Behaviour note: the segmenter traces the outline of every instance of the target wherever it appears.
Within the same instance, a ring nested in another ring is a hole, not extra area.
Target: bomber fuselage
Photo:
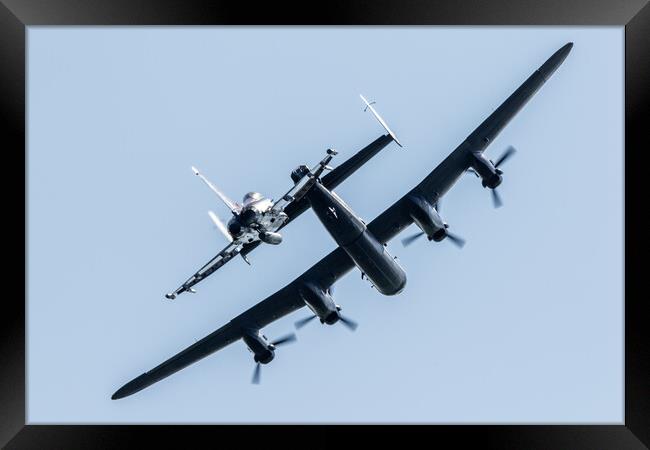
[[[406,283],[406,273],[392,256],[388,254],[384,245],[369,231],[364,223],[339,196],[325,188],[322,184],[317,183],[306,196],[312,208],[329,233],[340,247],[343,248],[363,274],[370,280],[378,291],[385,295],[395,295],[402,291]]]

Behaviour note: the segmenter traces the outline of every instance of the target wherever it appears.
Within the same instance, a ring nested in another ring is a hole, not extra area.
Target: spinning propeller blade
[[[295,333],[291,333],[277,339],[270,343],[274,347],[279,346],[284,344],[293,342],[297,340]],[[261,363],[256,361],[256,364],[251,382],[253,384],[260,384],[261,372]]]
[[[449,239],[451,243],[455,245],[459,248],[463,248],[466,242],[464,239],[457,235],[447,232],[447,239]]]
[[[271,343],[274,346],[279,346],[284,344],[293,342],[297,340],[295,333],[291,333],[289,334],[277,339]]]
[[[305,318],[301,319],[295,322],[294,325],[297,328],[295,329],[299,329],[303,327],[308,323],[317,317],[317,315],[312,315]]]
[[[504,163],[509,159],[516,153],[516,149],[512,146],[509,146],[496,161],[493,163],[495,168],[497,169]],[[492,199],[494,208],[500,208],[503,204],[502,200],[499,194],[496,189],[492,189]]]
[[[495,168],[497,168],[510,158],[512,156],[516,153],[516,149],[512,146],[509,146],[504,152],[497,160],[494,164]]]
[[[257,361],[254,371],[253,376],[251,382],[253,384],[258,384],[260,383],[261,369],[261,364],[258,362]]]
[[[414,242],[421,237],[425,235],[425,233],[424,232],[420,232],[403,239],[402,242],[403,246],[406,247],[410,245]]]
[[[358,323],[354,321],[339,314],[340,319],[339,319],[341,323],[349,329],[349,330],[354,332],[358,326]]]
[[[492,196],[493,204],[494,208],[500,208],[503,204],[501,198],[496,189],[492,189],[491,192],[492,192]]]

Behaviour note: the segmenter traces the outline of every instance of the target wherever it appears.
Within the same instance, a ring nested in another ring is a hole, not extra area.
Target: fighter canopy
[[[249,204],[253,203],[262,199],[263,197],[260,193],[251,191],[251,192],[246,193],[243,197],[243,198],[242,202],[244,206],[248,206]]]

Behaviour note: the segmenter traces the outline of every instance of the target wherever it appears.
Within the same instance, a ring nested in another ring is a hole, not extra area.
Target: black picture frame
[[[650,6],[646,0],[534,0],[450,1],[400,0],[305,2],[299,6],[276,2],[257,3],[198,0],[126,0],[112,1],[90,0],[0,0],[1,106],[6,128],[4,134],[5,175],[21,166],[26,170],[25,89],[26,27],[33,25],[237,25],[245,24],[316,25],[625,25],[625,266],[624,270],[625,288],[625,419],[622,425],[556,425],[450,426],[360,427],[385,443],[453,442],[455,446],[470,443],[480,448],[553,449],[632,449],[650,446],[650,391],[650,358],[648,329],[645,325],[648,320],[640,278],[643,270],[640,235],[646,221],[632,209],[645,203],[634,201],[646,179],[640,159],[649,147],[642,144],[647,125],[650,84]],[[200,439],[215,446],[229,438],[255,443],[282,439],[281,432],[311,432],[328,437],[327,442],[336,445],[353,429],[342,426],[271,427],[175,426],[121,426],[25,425],[25,303],[27,296],[27,275],[24,271],[24,297],[14,280],[19,279],[5,269],[5,287],[2,304],[0,387],[0,445],[10,448],[126,448],[141,439],[170,446],[188,446],[188,442]],[[13,225],[21,207],[18,199],[10,196],[18,182],[5,176],[5,225]],[[27,257],[26,227],[29,218],[24,214],[23,234],[25,245],[19,252]],[[27,193],[25,189],[22,210],[26,213]],[[17,265],[5,256],[6,268]],[[605,204],[602,211],[594,211],[594,219],[608,209]],[[14,165],[5,160],[10,155],[17,159]]]

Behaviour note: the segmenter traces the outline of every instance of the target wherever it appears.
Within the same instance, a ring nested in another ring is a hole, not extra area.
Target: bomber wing
[[[119,399],[133,394],[139,391],[242,338],[245,330],[258,330],[272,322],[306,305],[298,293],[298,288],[305,279],[321,279],[325,282],[330,279],[332,267],[336,268],[334,272],[341,276],[346,272],[352,269],[353,263],[342,249],[337,249],[331,253],[296,280],[235,318],[228,323],[179,353],[147,372],[142,374],[126,384],[113,394],[112,399]]]
[[[326,290],[353,268],[354,264],[344,250],[338,247],[289,284],[206,337],[149,371],[132,380],[113,394],[112,399],[122,398],[141,390],[241,338],[245,329],[258,330],[305,305],[298,291],[306,283],[315,283]],[[386,243],[413,222],[407,206],[407,199],[414,194],[421,195],[432,201],[436,201],[449,190],[462,174],[470,167],[471,159],[475,153],[482,153],[493,139],[560,65],[572,47],[571,42],[560,49],[537,70],[500,106],[419,184],[371,222],[367,227],[380,242]]]

